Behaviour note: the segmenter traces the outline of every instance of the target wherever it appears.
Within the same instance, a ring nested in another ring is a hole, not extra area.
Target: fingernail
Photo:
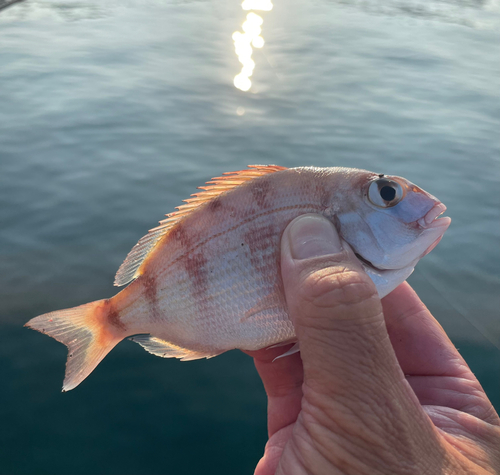
[[[292,222],[288,230],[288,235],[292,257],[295,259],[304,259],[326,255],[340,252],[342,248],[340,240],[336,230],[331,222],[319,215],[305,215],[297,218]]]

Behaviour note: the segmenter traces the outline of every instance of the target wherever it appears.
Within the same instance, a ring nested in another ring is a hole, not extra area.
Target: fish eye
[[[380,195],[383,199],[385,201],[391,201],[394,199],[396,195],[396,191],[393,187],[385,185],[380,190]]]
[[[397,205],[403,198],[405,193],[402,186],[398,182],[384,178],[380,178],[371,182],[368,189],[368,200],[374,205],[381,208],[388,208]]]

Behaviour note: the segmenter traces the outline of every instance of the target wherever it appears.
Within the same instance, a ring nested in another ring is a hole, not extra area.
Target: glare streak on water
[[[65,356],[63,345],[21,327],[28,319],[43,312],[73,306],[114,295],[113,275],[138,239],[207,179],[255,162],[285,165],[351,166],[404,176],[442,199],[453,222],[439,246],[420,263],[410,281],[461,350],[495,404],[500,408],[499,352],[475,327],[499,344],[500,207],[497,199],[500,182],[500,18],[498,1],[317,1],[309,3],[287,0],[274,3],[272,11],[254,10],[237,1],[169,0],[80,1],[28,0],[0,11],[0,357],[4,387],[0,397],[4,427],[0,452],[2,474],[148,474],[166,471],[187,474],[251,473],[266,440],[264,393],[249,358],[235,351],[208,361],[185,363],[155,358],[130,342],[121,343],[78,390],[60,396]],[[234,87],[234,75],[241,70],[232,36],[250,14],[261,17],[264,48],[252,47],[252,85],[247,93]]]
[[[234,84],[236,88],[246,92],[250,90],[252,83],[250,79],[253,73],[255,66],[255,62],[252,58],[253,48],[262,48],[265,42],[261,35],[263,18],[251,11],[246,17],[246,19],[242,26],[243,33],[239,31],[235,31],[232,36],[235,46],[235,51],[242,66],[241,72],[234,77]],[[249,10],[268,11],[272,10],[273,6],[270,0],[244,0],[242,4],[243,10]]]

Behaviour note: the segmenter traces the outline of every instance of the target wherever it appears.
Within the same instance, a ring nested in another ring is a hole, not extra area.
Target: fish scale
[[[72,389],[83,381],[111,349],[124,338],[129,337],[155,355],[186,360],[211,357],[235,348],[253,350],[295,340],[294,326],[288,318],[280,269],[280,242],[283,231],[295,217],[309,213],[318,213],[330,219],[358,255],[381,296],[387,294],[411,273],[415,264],[439,240],[449,224],[449,218],[436,219],[445,207],[435,198],[401,177],[388,177],[357,169],[303,167],[292,169],[276,166],[256,166],[245,170],[228,173],[213,179],[137,243],[117,272],[115,285],[129,285],[112,298],[46,314],[30,320],[27,326],[47,334],[67,345],[69,353],[63,390]]]
[[[234,348],[252,350],[293,337],[293,329],[286,315],[280,274],[276,271],[279,260],[279,242],[282,230],[297,215],[317,211],[317,207],[298,207],[294,205],[293,209],[280,210],[270,210],[257,219],[244,218],[237,226],[233,225],[225,232],[223,242],[219,242],[218,236],[195,245],[195,250],[183,250],[181,244],[174,264],[165,264],[156,279],[162,281],[162,298],[164,310],[163,319],[152,332],[158,337],[195,350],[206,351],[215,354]],[[199,272],[207,276],[205,286],[195,285],[200,281],[191,275],[184,260],[189,260],[192,251],[210,256],[202,269],[195,269],[194,273]],[[178,338],[166,322],[177,317],[183,328],[189,322],[191,341]],[[243,317],[260,305],[259,312],[253,316]],[[182,296],[173,303],[169,297],[171,293]],[[177,246],[178,240],[174,244],[167,241],[162,245],[169,248]],[[145,267],[145,275],[156,270]],[[215,220],[211,225],[217,230],[219,223]],[[133,327],[134,320],[126,324]],[[209,224],[202,222],[200,226]],[[265,306],[259,304],[265,302]]]

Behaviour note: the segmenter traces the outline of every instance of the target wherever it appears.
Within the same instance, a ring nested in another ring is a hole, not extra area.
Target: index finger
[[[388,333],[395,352],[403,372],[407,375],[458,376],[463,375],[465,371],[470,371],[467,365],[443,329],[408,283],[404,282],[382,300],[383,309]]]
[[[253,351],[244,351],[248,354],[253,357],[256,368],[261,378],[268,397],[268,432],[270,436],[283,428],[296,421],[301,408],[303,373],[302,362],[299,353],[294,354],[274,361],[276,357],[284,353],[290,347],[278,347]]]

